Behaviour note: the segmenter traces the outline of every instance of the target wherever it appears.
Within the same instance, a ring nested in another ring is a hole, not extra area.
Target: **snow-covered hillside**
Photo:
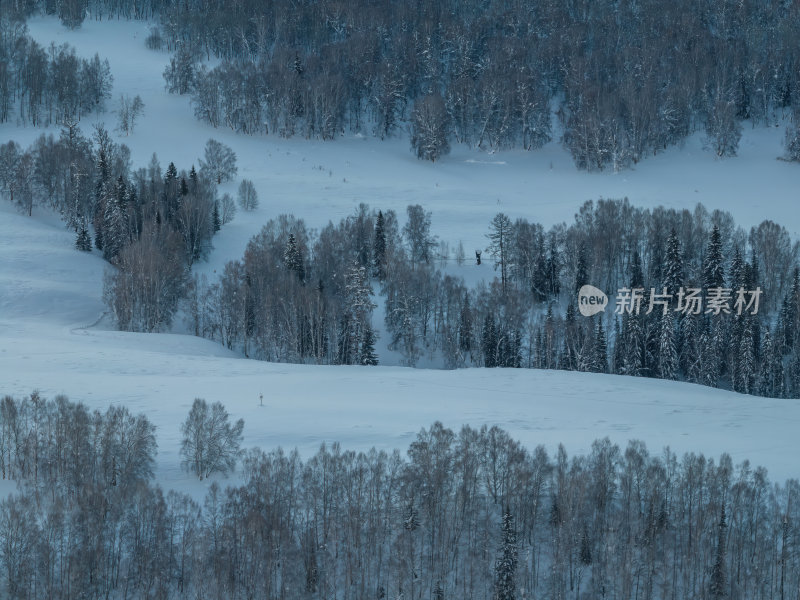
[[[766,466],[775,480],[800,476],[797,463],[800,402],[757,398],[687,384],[613,376],[527,370],[471,369],[454,372],[403,368],[311,367],[244,360],[212,342],[183,335],[117,333],[103,317],[102,276],[106,264],[97,256],[74,251],[74,236],[42,208],[29,219],[0,204],[0,393],[20,396],[38,388],[47,397],[61,392],[96,409],[120,402],[135,412],[144,412],[158,426],[158,479],[167,486],[190,485],[178,467],[179,427],[195,396],[224,403],[234,418],[245,418],[245,445],[298,447],[307,456],[323,441],[339,440],[348,448],[405,448],[420,428],[440,419],[447,426],[498,424],[530,447],[543,443],[551,450],[563,442],[571,454],[585,452],[594,439],[606,436],[623,445],[630,439],[644,439],[653,453],[668,445],[676,452],[732,453],[735,463],[745,459]],[[64,30],[55,19],[36,18],[28,24],[33,35],[42,44],[70,42],[83,57],[98,52],[109,59],[115,80],[113,107],[121,93],[142,95],[146,111],[132,136],[115,138],[131,147],[134,166],[144,166],[155,150],[163,165],[172,160],[182,169],[197,161],[209,136],[233,146],[239,158],[239,176],[255,180],[262,206],[252,214],[241,213],[214,238],[215,252],[196,269],[210,274],[241,254],[248,240],[268,218],[290,211],[316,228],[350,214],[360,202],[402,212],[409,203],[420,203],[433,212],[433,232],[452,245],[462,240],[468,252],[484,245],[490,218],[498,211],[550,224],[569,219],[586,199],[628,196],[636,206],[693,207],[696,202],[731,211],[739,223],[748,227],[770,217],[797,234],[800,224],[795,210],[800,167],[781,161],[783,128],[745,130],[738,159],[719,160],[703,148],[700,135],[623,173],[578,173],[567,153],[555,142],[538,151],[488,154],[457,147],[437,165],[417,161],[404,137],[387,141],[351,136],[332,142],[241,136],[196,122],[188,98],[167,95],[161,75],[169,55],[144,49],[145,23],[86,21],[80,30]],[[0,125],[0,139],[28,144],[43,130]],[[82,121],[87,132],[96,119],[113,128],[115,116],[110,112]],[[492,274],[490,265],[462,269],[471,278]]]
[[[238,358],[213,342],[188,336],[115,332],[93,325],[104,310],[100,297],[102,260],[73,250],[73,235],[52,218],[27,218],[3,203],[0,212],[0,393],[20,396],[38,388],[47,398],[62,393],[91,407],[104,409],[111,403],[122,403],[135,412],[143,412],[156,424],[159,449],[157,477],[164,486],[201,490],[200,484],[187,478],[179,469],[179,428],[196,396],[224,403],[234,418],[245,418],[245,445],[297,447],[307,457],[324,441],[338,441],[350,449],[406,448],[420,428],[438,420],[452,428],[498,424],[529,447],[544,443],[552,451],[562,442],[571,454],[587,452],[593,440],[606,436],[623,445],[630,439],[642,439],[655,454],[666,445],[678,453],[693,451],[715,456],[726,450],[737,463],[745,459],[766,466],[775,480],[799,476],[797,461],[800,402],[757,398],[687,384],[616,376],[529,370],[475,369],[451,371],[380,367],[322,367],[266,363]]]

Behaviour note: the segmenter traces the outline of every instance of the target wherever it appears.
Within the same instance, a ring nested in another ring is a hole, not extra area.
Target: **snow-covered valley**
[[[420,429],[439,419],[450,428],[498,424],[530,448],[543,443],[551,452],[562,442],[571,454],[585,453],[595,439],[607,436],[623,446],[630,439],[644,439],[654,454],[667,445],[676,452],[730,453],[736,464],[746,459],[766,467],[774,480],[799,477],[797,431],[800,424],[800,401],[757,398],[688,384],[617,376],[531,370],[479,369],[448,371],[381,366],[376,368],[302,366],[246,360],[209,341],[180,334],[138,334],[113,331],[102,301],[103,260],[74,250],[74,236],[52,215],[38,207],[30,219],[4,203],[0,208],[0,393],[21,396],[37,389],[48,398],[60,393],[100,410],[115,402],[147,415],[157,427],[158,453],[157,478],[164,487],[201,488],[179,468],[179,427],[195,397],[222,402],[234,418],[245,419],[244,446],[299,448],[307,457],[324,441],[339,441],[348,449],[405,448]],[[214,239],[214,252],[195,269],[206,274],[218,273],[228,260],[240,257],[248,241],[270,217],[291,212],[316,228],[351,214],[360,203],[403,212],[407,204],[420,203],[433,212],[433,232],[452,246],[462,241],[468,250],[484,246],[488,223],[497,211],[550,225],[569,220],[586,199],[628,197],[634,205],[691,208],[698,202],[729,211],[745,228],[771,217],[797,235],[800,227],[796,209],[800,178],[799,166],[779,160],[784,127],[745,129],[738,158],[720,160],[704,149],[700,135],[623,173],[580,173],[556,141],[535,152],[509,151],[490,155],[458,146],[436,165],[418,161],[409,150],[406,136],[382,142],[370,137],[350,136],[331,142],[242,136],[196,122],[188,98],[166,94],[161,75],[169,55],[144,49],[145,23],[86,21],[81,29],[68,32],[55,19],[35,18],[28,23],[32,34],[41,44],[69,42],[85,57],[97,52],[109,60],[116,84],[110,110],[121,93],[141,94],[146,113],[132,135],[114,139],[129,146],[134,166],[145,166],[153,153],[183,169],[196,162],[208,137],[219,139],[237,151],[240,176],[254,180],[262,203],[257,211],[239,214]],[[0,125],[0,139],[29,144],[42,129]],[[462,268],[468,280],[493,276],[491,266]],[[114,123],[114,114],[107,112],[83,120],[87,134],[94,122]]]

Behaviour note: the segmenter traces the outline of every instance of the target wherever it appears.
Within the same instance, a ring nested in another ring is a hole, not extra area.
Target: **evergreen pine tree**
[[[641,258],[639,251],[635,249],[631,266],[631,275],[629,288],[634,289],[644,287],[644,279]]]
[[[490,368],[498,366],[498,336],[493,315],[490,313],[485,317],[482,333],[481,345],[484,356],[484,366]]]
[[[499,551],[500,555],[495,564],[495,584],[493,600],[515,600],[516,596],[515,583],[515,577],[518,560],[517,540],[513,517],[508,506],[503,513],[501,529],[501,546]]]
[[[548,245],[548,255],[546,265],[547,282],[546,291],[552,299],[560,294],[560,263],[558,255],[558,245],[555,236],[551,236]]]
[[[700,342],[701,346],[700,350],[701,354],[699,383],[712,387],[717,387],[719,381],[721,368],[720,359],[720,353],[724,345],[723,343],[724,339],[721,319],[717,319],[713,325],[707,322],[702,334]]]
[[[433,591],[433,600],[444,600],[445,596],[444,591],[441,585],[441,582],[437,581]]]
[[[751,270],[751,277],[752,279],[750,284],[751,288],[749,289],[754,289],[760,285],[760,270],[758,264],[758,259],[756,253],[755,247],[751,247],[751,252],[750,264]]]
[[[545,348],[544,335],[541,328],[537,327],[535,330],[535,357],[533,363],[534,368],[540,369],[551,368],[548,366],[548,359],[546,356],[547,352]]]
[[[80,230],[77,235],[76,242],[76,248],[81,251],[87,252],[91,252],[92,248],[92,240],[87,227],[85,223],[83,223]]]
[[[213,210],[213,215],[212,219],[213,227],[213,232],[215,233],[221,230],[221,218],[219,208],[219,201],[215,199]]]
[[[746,394],[752,393],[756,370],[754,346],[753,333],[753,326],[751,318],[744,318],[738,351],[738,360],[735,366],[734,387],[735,390]]]
[[[465,293],[464,304],[462,305],[459,322],[459,349],[466,354],[469,354],[472,350],[473,346],[472,331],[472,315],[469,303],[469,295]]]
[[[623,335],[625,342],[625,351],[624,366],[625,374],[637,376],[642,376],[644,373],[644,358],[645,336],[641,320],[641,315],[631,314],[627,316],[627,331],[623,330]]]
[[[412,501],[407,504],[403,516],[403,526],[405,530],[414,532],[420,525],[418,513],[414,506]]]
[[[121,198],[126,197],[125,182],[120,175],[115,191],[107,188],[107,192],[104,197],[103,240],[103,255],[105,259],[111,261],[117,256],[124,246],[127,240],[125,238],[125,211]]]
[[[772,362],[774,354],[772,340],[768,328],[762,337],[761,357],[762,358],[759,366],[756,391],[759,395],[767,397],[772,397],[774,393],[773,369]]]
[[[385,221],[381,210],[377,216],[375,228],[373,250],[373,274],[378,280],[383,281],[386,276],[385,270],[386,252],[386,244]]]
[[[541,349],[540,355],[541,361],[538,368],[551,369],[555,367],[556,360],[555,351],[556,326],[552,303],[549,303],[547,311],[544,326],[544,332],[539,332],[541,339],[540,343]]]
[[[734,250],[734,256],[731,261],[730,280],[731,287],[734,291],[745,286],[745,264],[738,246]]]
[[[338,353],[337,360],[338,364],[346,365],[350,365],[355,363],[359,357],[358,333],[356,330],[357,326],[351,314],[347,313],[342,315],[340,322],[338,336]]]
[[[624,362],[623,355],[623,341],[621,336],[621,332],[619,318],[615,316],[614,331],[614,342],[613,365],[612,373],[620,373],[624,372],[623,366]],[[627,316],[623,316],[623,322],[625,321]]]
[[[789,392],[788,397],[798,399],[800,399],[800,351],[795,349],[790,360],[788,378],[789,379],[788,386],[788,390]]]
[[[700,333],[700,319],[698,315],[690,314],[686,314],[679,317],[679,341],[677,345],[679,360],[679,365],[688,381],[696,383],[699,379],[700,345],[699,341]]]
[[[673,380],[677,378],[677,366],[678,360],[675,345],[674,325],[671,312],[666,312],[661,318],[659,341],[658,373],[660,378]]]
[[[189,182],[188,191],[193,194],[196,194],[198,190],[198,176],[194,165],[192,165],[189,175]]]
[[[367,366],[378,366],[378,358],[375,349],[375,336],[373,330],[369,325],[366,325],[364,332],[360,354],[360,364]]]
[[[569,303],[566,310],[564,324],[564,338],[562,350],[559,360],[559,368],[565,370],[577,370],[577,360],[576,351],[577,343],[576,310],[573,303]]]
[[[718,226],[714,224],[709,240],[704,260],[702,277],[703,285],[706,289],[724,287],[724,273],[722,253],[722,243],[721,234]]]
[[[727,579],[725,571],[726,554],[725,549],[725,539],[726,519],[725,508],[723,504],[721,511],[721,515],[718,527],[718,538],[714,564],[712,568],[709,588],[710,598],[713,600],[721,600],[727,596]]]
[[[664,272],[664,279],[663,283],[666,288],[668,293],[675,295],[683,285],[684,281],[683,276],[683,260],[681,251],[680,242],[674,228],[673,228],[668,238],[667,243]]]
[[[305,280],[305,271],[302,256],[294,234],[289,234],[284,252],[284,262],[287,269],[295,273],[301,282]]]
[[[102,251],[104,248],[103,223],[103,219],[95,219],[95,246],[97,249]]]
[[[370,297],[371,291],[365,268],[354,261],[347,274],[345,281],[345,305],[347,309],[342,319],[340,341],[340,354],[342,358],[342,364],[352,364],[360,358],[360,350],[365,331],[369,326],[372,311],[375,306]]]
[[[589,283],[588,281],[587,250],[585,242],[582,242],[578,254],[574,286],[574,293],[577,294],[581,287]]]
[[[606,336],[601,317],[599,318],[595,334],[594,367],[593,371],[600,373],[608,373],[608,349]]]
[[[165,208],[165,218],[168,223],[173,223],[180,205],[180,193],[177,169],[172,161],[170,162],[164,176],[164,194],[163,201]]]
[[[776,345],[780,347],[783,354],[788,354],[792,348],[792,344],[793,334],[791,330],[791,312],[789,304],[789,294],[781,301],[781,306],[778,312],[778,318],[776,336]]]
[[[589,535],[588,528],[584,526],[581,538],[579,558],[582,565],[587,566],[591,565],[593,561],[592,558],[591,541]]]
[[[111,184],[111,167],[110,162],[113,143],[102,125],[96,128],[94,137],[97,148],[96,170],[97,176],[95,183],[95,211],[93,217],[93,221],[95,232],[95,245],[98,250],[103,250],[104,242],[104,229],[105,201],[108,195],[108,189]]]
[[[770,397],[783,398],[787,397],[786,388],[785,375],[783,361],[783,355],[778,345],[773,342],[771,345],[772,349],[771,353],[767,355],[762,354],[762,360],[769,363],[771,372],[770,382],[771,384]]]

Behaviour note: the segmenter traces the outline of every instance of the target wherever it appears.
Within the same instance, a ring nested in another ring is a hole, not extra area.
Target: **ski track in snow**
[[[406,449],[420,429],[439,419],[449,428],[498,424],[530,448],[543,443],[552,453],[562,442],[571,455],[588,452],[593,440],[607,436],[624,447],[628,440],[641,438],[655,455],[668,445],[674,452],[702,452],[714,458],[726,450],[737,464],[745,459],[768,468],[773,480],[799,477],[797,432],[800,427],[800,401],[757,398],[678,382],[565,372],[493,369],[446,371],[383,366],[375,368],[288,365],[245,360],[214,342],[177,334],[146,335],[112,331],[101,299],[104,262],[96,255],[76,252],[73,234],[42,208],[31,219],[0,203],[0,393],[21,396],[37,389],[49,398],[59,393],[103,411],[112,402],[146,414],[158,427],[157,479],[162,485],[200,494],[212,481],[197,482],[179,470],[179,428],[196,396],[224,403],[234,419],[245,418],[244,446],[297,448],[306,457],[324,442],[340,441],[345,449]],[[214,238],[215,252],[196,270],[213,278],[229,259],[240,258],[250,237],[271,217],[291,212],[316,228],[351,214],[360,203],[397,211],[402,223],[406,205],[418,202],[433,212],[433,232],[452,246],[463,240],[468,259],[466,265],[448,269],[471,282],[495,276],[490,264],[474,267],[473,249],[485,247],[488,223],[497,211],[550,225],[571,219],[585,199],[628,197],[634,205],[693,208],[696,202],[730,211],[740,225],[749,228],[767,217],[785,225],[796,237],[800,227],[796,210],[800,166],[775,159],[782,154],[783,128],[745,129],[738,158],[719,160],[702,148],[701,135],[621,173],[584,173],[576,171],[568,154],[555,141],[534,152],[511,151],[488,154],[456,146],[451,154],[434,165],[414,159],[404,135],[387,142],[352,134],[333,142],[242,136],[195,121],[188,98],[166,94],[161,75],[170,55],[145,49],[146,23],[86,21],[81,29],[69,32],[50,17],[30,20],[31,34],[42,44],[69,42],[82,57],[98,53],[110,62],[115,81],[109,112],[84,118],[82,125],[87,136],[96,121],[115,127],[114,107],[121,93],[141,94],[146,110],[131,137],[113,137],[131,148],[134,168],[145,166],[155,150],[164,169],[170,160],[186,170],[201,156],[206,139],[214,137],[234,148],[240,161],[238,179],[222,188],[233,195],[241,177],[255,181],[261,208],[251,213],[242,212]],[[0,124],[0,142],[12,138],[27,146],[44,130]],[[379,346],[383,362],[398,363],[381,338]],[[376,322],[382,321],[382,305],[375,312]]]

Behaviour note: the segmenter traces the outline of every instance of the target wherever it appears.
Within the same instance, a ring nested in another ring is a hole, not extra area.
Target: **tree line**
[[[37,201],[52,206],[76,232],[76,247],[90,251],[93,245],[117,268],[108,270],[104,290],[106,303],[121,330],[156,331],[168,329],[182,305],[192,331],[256,358],[275,361],[375,365],[378,361],[373,316],[375,290],[384,297],[388,343],[412,366],[423,356],[439,359],[447,369],[467,366],[553,368],[678,379],[765,396],[800,396],[800,248],[783,226],[767,220],[745,232],[725,211],[634,208],[627,200],[601,200],[583,205],[571,225],[559,224],[547,230],[539,224],[498,214],[490,221],[486,249],[498,276],[470,288],[441,263],[467,261],[462,243],[454,251],[431,233],[431,214],[420,205],[408,206],[404,225],[393,210],[376,211],[364,205],[339,223],[310,231],[298,217],[285,215],[271,221],[249,243],[243,259],[230,262],[215,281],[190,276],[190,266],[207,255],[213,234],[235,214],[231,196],[218,197],[217,185],[236,176],[236,153],[213,139],[208,142],[199,170],[179,171],[172,162],[163,173],[155,154],[148,168],[131,169],[127,146],[114,143],[101,125],[89,141],[72,122],[56,137],[44,134],[25,152],[13,141],[0,146],[0,188],[29,214]],[[599,286],[613,297],[618,289],[641,290],[638,314],[607,312],[588,320],[576,313],[576,293],[584,283]],[[692,288],[708,297],[713,290],[727,290],[729,305],[721,314],[680,310],[679,295]],[[758,314],[731,310],[739,289],[762,292]],[[239,204],[248,211],[258,204],[252,183],[241,181]],[[670,297],[666,303],[649,293]]]
[[[236,172],[236,155],[231,149],[215,140],[209,140],[199,169],[179,170],[172,162],[163,170],[155,153],[147,167],[132,168],[128,146],[114,142],[103,125],[96,125],[91,139],[85,137],[77,123],[72,121],[64,125],[59,135],[43,134],[26,150],[13,141],[0,145],[0,192],[30,216],[35,205],[46,206],[60,214],[66,225],[76,233],[76,247],[83,251],[98,250],[115,268],[107,272],[103,294],[119,328],[134,331],[158,331],[169,327],[180,301],[186,294],[191,264],[208,256],[213,235],[234,216],[236,208],[230,195],[217,196],[217,184],[231,179]]]
[[[0,501],[0,589],[8,598],[220,598],[350,599],[413,600],[613,597],[654,599],[687,598],[793,598],[800,583],[800,487],[796,479],[772,484],[765,469],[721,455],[718,461],[691,452],[680,457],[667,448],[653,455],[640,440],[621,448],[606,439],[595,441],[586,454],[569,457],[563,445],[551,456],[543,446],[527,449],[498,427],[448,429],[438,422],[420,431],[405,453],[372,449],[361,453],[326,443],[304,461],[296,451],[250,449],[242,461],[240,477],[224,489],[214,481],[202,500],[174,490],[165,491],[153,482],[152,467],[156,454],[153,426],[144,415],[133,416],[122,406],[100,413],[61,397],[49,401],[34,393],[23,399],[4,398],[0,404],[0,445],[5,474],[17,482],[17,492]]]
[[[800,56],[792,40],[799,36],[797,7],[791,3],[672,2],[666,9],[654,0],[621,7],[612,2],[562,2],[543,0],[532,5],[481,4],[475,0],[451,6],[444,2],[422,7],[404,4],[375,5],[368,2],[256,2],[177,2],[173,0],[15,0],[2,10],[4,34],[0,57],[0,121],[9,118],[16,103],[21,121],[61,122],[102,105],[110,78],[106,64],[98,58],[80,62],[67,47],[43,49],[25,35],[24,19],[35,12],[59,15],[68,27],[78,27],[88,13],[95,19],[127,17],[159,21],[146,41],[149,48],[167,48],[175,54],[164,74],[169,91],[191,95],[197,118],[241,132],[332,139],[349,130],[386,138],[407,127],[415,154],[434,161],[449,151],[451,141],[489,150],[540,147],[558,133],[580,169],[624,168],[680,142],[695,131],[704,131],[707,144],[718,156],[736,155],[744,119],[760,125],[774,125],[787,116],[786,157],[800,159],[800,127],[796,118]],[[222,62],[209,70],[201,60],[215,55]]]
[[[188,302],[188,314],[195,333],[266,360],[344,364],[372,364],[373,340],[370,293],[380,292],[384,299],[389,347],[401,352],[407,364],[414,365],[422,356],[440,360],[447,369],[470,366],[566,369],[684,380],[759,395],[781,397],[800,395],[800,275],[797,270],[800,248],[784,227],[767,220],[745,232],[724,210],[637,209],[624,199],[584,203],[570,226],[563,223],[549,228],[499,213],[490,223],[486,251],[496,273],[470,288],[447,265],[467,262],[462,243],[454,251],[431,233],[431,214],[419,205],[410,205],[402,228],[397,213],[360,206],[353,215],[317,231],[308,229],[302,220],[287,215],[271,221],[249,244],[243,259],[230,262],[217,282],[195,278]],[[590,319],[577,312],[577,292],[585,283],[601,287],[611,296],[608,310]],[[729,297],[725,308],[719,311],[689,310],[682,300],[692,289],[708,299],[718,290]],[[635,312],[615,309],[617,290],[638,290],[641,297]],[[740,288],[746,295],[761,290],[758,307],[735,306]]]
[[[29,35],[24,21],[11,18],[6,12],[6,7],[0,10],[0,123],[13,122],[21,124],[46,127],[52,124],[63,124],[80,120],[83,116],[104,111],[106,102],[110,97],[113,80],[108,61],[100,58],[97,52],[91,59],[83,59],[76,56],[75,49],[66,44],[43,47]]]
[[[185,306],[189,323],[195,334],[217,340],[228,347],[242,351],[246,356],[275,361],[376,365],[378,360],[374,345],[376,340],[372,325],[372,270],[367,258],[372,256],[373,230],[372,216],[363,204],[357,214],[335,226],[330,224],[318,232],[309,230],[301,219],[286,215],[269,221],[248,244],[243,259],[228,262],[218,280],[209,282],[205,277],[194,277]],[[390,228],[397,226],[393,213],[389,213]]]
[[[89,13],[93,18],[147,18],[159,21],[148,40],[149,48],[166,48],[175,54],[165,74],[169,90],[192,95],[197,117],[210,123],[248,133],[270,133],[331,139],[346,131],[363,132],[384,138],[410,125],[417,155],[434,160],[448,149],[450,141],[491,150],[502,148],[536,148],[554,136],[553,114],[563,141],[580,169],[624,168],[681,141],[694,131],[704,131],[709,148],[722,157],[736,154],[744,119],[756,124],[775,124],[786,114],[794,117],[787,134],[788,155],[797,157],[798,50],[793,41],[800,35],[797,5],[785,2],[672,2],[667,6],[655,0],[622,5],[614,2],[541,0],[534,3],[437,2],[424,4],[277,0],[266,5],[257,0],[220,1],[130,0],[35,0],[14,3],[22,15],[38,10],[69,19]],[[215,56],[222,62],[213,68],[203,67],[201,59]]]

